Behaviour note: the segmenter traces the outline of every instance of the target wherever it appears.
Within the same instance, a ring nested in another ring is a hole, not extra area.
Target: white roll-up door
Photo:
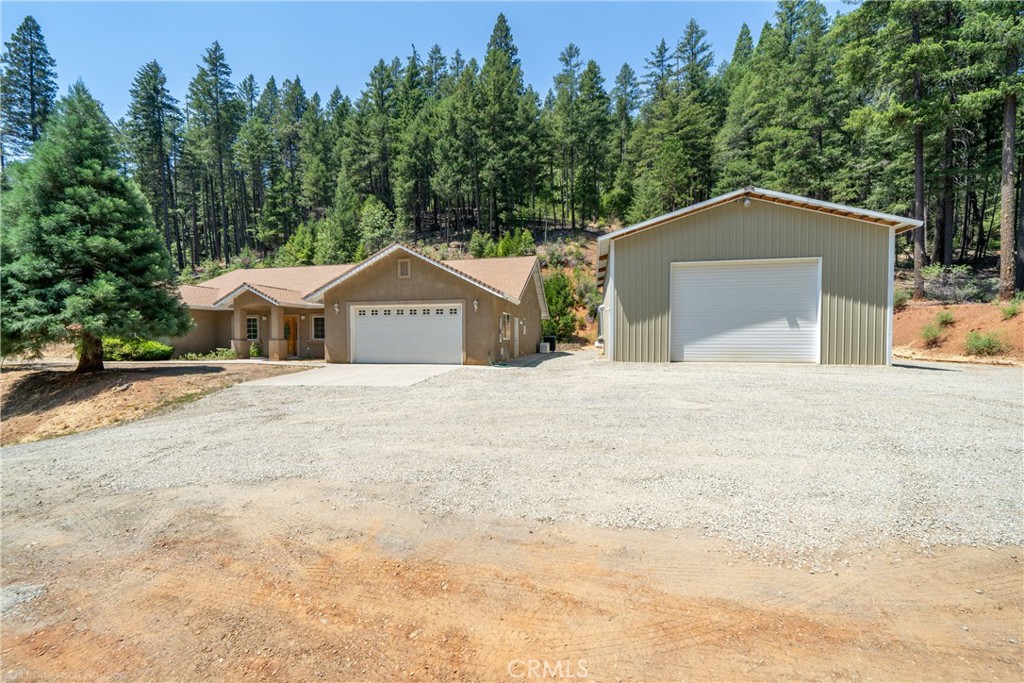
[[[353,363],[461,364],[463,357],[463,312],[461,304],[445,303],[425,303],[418,305],[371,305],[351,307],[351,357]]]
[[[780,362],[820,362],[820,324],[821,262],[819,258],[802,258],[674,263],[671,269],[671,361]]]

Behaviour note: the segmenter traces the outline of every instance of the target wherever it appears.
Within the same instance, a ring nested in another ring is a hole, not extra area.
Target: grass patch
[[[1007,350],[1007,346],[999,337],[995,332],[991,333],[969,332],[966,339],[966,351],[968,355],[991,356],[1001,354]]]

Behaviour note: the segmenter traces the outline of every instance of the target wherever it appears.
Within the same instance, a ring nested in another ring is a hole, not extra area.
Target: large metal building
[[[688,361],[777,362],[884,365],[892,362],[892,313],[895,236],[920,225],[921,221],[752,187],[746,188],[601,236],[598,241],[598,282],[605,292],[599,323],[607,357],[617,361],[648,362]]]

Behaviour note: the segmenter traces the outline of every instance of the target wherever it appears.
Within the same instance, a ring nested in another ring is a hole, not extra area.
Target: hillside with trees
[[[171,93],[159,63],[139,65],[126,117],[113,123],[124,173],[138,182],[179,274],[214,265],[290,265],[352,261],[395,239],[430,245],[468,245],[476,231],[499,242],[503,234],[636,222],[749,184],[923,219],[927,225],[899,243],[902,260],[914,258],[917,294],[923,294],[922,266],[1001,263],[1001,296],[1009,298],[1024,276],[1021,230],[1022,147],[1016,143],[1024,20],[1019,2],[964,0],[867,2],[833,18],[818,1],[783,0],[756,40],[744,24],[731,55],[714,55],[697,21],[656,44],[642,64],[623,64],[612,76],[570,43],[560,53],[561,70],[550,84],[528,85],[509,23],[498,15],[482,63],[435,47],[377,61],[360,93],[308,93],[299,74],[260,82],[235,70],[217,42],[206,50],[186,92]],[[53,66],[38,24],[29,16],[4,47],[1,139],[5,167],[31,154],[56,95]],[[5,187],[17,175],[4,171]]]

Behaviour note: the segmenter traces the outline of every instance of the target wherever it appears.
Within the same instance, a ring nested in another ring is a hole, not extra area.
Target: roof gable
[[[609,249],[611,242],[649,229],[656,228],[681,218],[720,206],[729,202],[743,200],[755,200],[844,217],[894,229],[896,234],[919,227],[924,221],[803,197],[752,186],[744,188],[611,232],[598,238],[597,280],[599,286],[603,286]]]
[[[322,302],[325,293],[342,283],[358,276],[372,266],[392,254],[400,251],[434,266],[443,271],[472,284],[498,297],[516,304],[520,303],[519,295],[524,289],[523,284],[515,288],[516,273],[523,270],[524,263],[516,264],[516,261],[529,261],[531,265],[525,269],[525,279],[528,281],[532,262],[536,261],[536,257],[530,257],[511,259],[477,259],[462,261],[437,261],[416,250],[399,243],[393,243],[344,273],[327,282],[305,297],[306,302]],[[504,289],[510,282],[517,291],[513,293]],[[489,265],[479,266],[484,261],[495,262]],[[495,282],[496,286],[487,281]]]

